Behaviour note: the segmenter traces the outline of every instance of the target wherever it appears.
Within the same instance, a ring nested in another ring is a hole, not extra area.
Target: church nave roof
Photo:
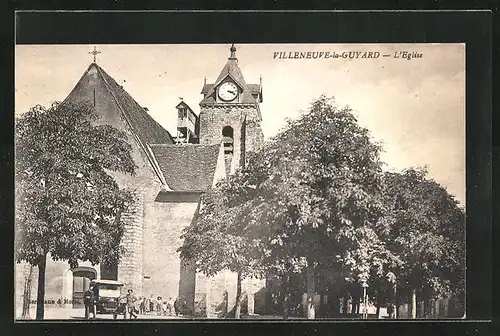
[[[134,132],[144,145],[148,143],[160,143],[173,144],[173,139],[169,132],[165,129],[147,113],[145,109],[140,105],[118,83],[99,66],[95,63],[92,63],[63,103],[66,102],[78,103],[83,101],[88,103],[92,103],[92,96],[100,95],[102,99],[102,95],[110,101],[114,101],[124,115],[123,116],[127,121]],[[101,106],[97,105],[96,110],[99,115],[106,115],[107,111],[100,111]],[[101,107],[106,108],[107,106]]]
[[[166,184],[174,191],[207,191],[212,185],[217,164],[218,157],[221,146],[220,144],[208,145],[191,144],[185,145],[177,145],[151,144],[150,147],[152,151],[165,180]]]

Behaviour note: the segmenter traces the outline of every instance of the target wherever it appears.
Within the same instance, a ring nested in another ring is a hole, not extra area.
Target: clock
[[[220,87],[218,91],[218,94],[221,99],[225,101],[231,101],[235,99],[238,93],[238,88],[234,83],[230,82],[224,82]]]

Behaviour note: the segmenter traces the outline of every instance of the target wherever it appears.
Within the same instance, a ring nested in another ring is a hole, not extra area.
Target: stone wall
[[[202,274],[196,274],[195,303],[195,316],[212,318],[226,316],[226,315],[233,316],[236,304],[237,284],[237,273],[226,270],[211,277],[207,277]],[[242,303],[242,311],[246,314],[265,313],[266,297],[264,294],[266,290],[266,281],[262,279],[257,279],[248,277],[242,280],[242,291],[241,295]]]
[[[179,296],[179,292],[181,276],[181,265],[180,254],[176,251],[182,244],[181,234],[184,227],[190,225],[198,204],[193,202],[187,203],[160,203],[146,203],[145,213],[143,271],[145,277],[143,281],[143,293],[149,297],[152,293],[154,297],[160,296],[163,298],[175,298]],[[190,286],[186,284],[182,286]]]
[[[264,138],[261,126],[259,121],[255,117],[247,119],[247,125],[246,130],[247,134],[246,151],[254,151],[258,150],[260,146],[263,142]]]
[[[133,289],[135,293],[142,293],[142,283],[143,273],[142,269],[143,263],[143,236],[144,206],[144,194],[140,191],[133,192],[134,199],[134,203],[130,205],[128,211],[122,214],[121,218],[125,225],[125,230],[122,238],[121,245],[124,249],[124,253],[121,257],[120,263],[118,265],[118,280],[124,283],[124,289]]]
[[[239,167],[244,156],[245,151],[247,151],[247,143],[256,143],[262,140],[258,136],[258,132],[253,131],[254,127],[250,130],[244,125],[246,117],[254,121],[257,112],[256,107],[249,104],[245,105],[227,104],[218,104],[220,105],[201,106],[200,115],[200,144],[211,144],[220,143],[222,139],[222,129],[226,126],[232,126],[234,134],[234,140],[233,147],[234,149],[230,172],[232,173]],[[257,122],[257,125],[260,129],[260,124]]]
[[[195,300],[196,276],[196,272],[194,266],[190,263],[182,259],[181,258],[180,264],[181,262],[179,281],[179,294],[178,296],[184,310],[180,313],[193,316],[194,312]]]

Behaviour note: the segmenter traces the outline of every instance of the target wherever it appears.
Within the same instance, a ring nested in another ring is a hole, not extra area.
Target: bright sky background
[[[427,166],[431,177],[443,185],[465,206],[465,44],[336,44],[322,45],[261,44],[236,45],[239,64],[247,83],[258,83],[261,75],[263,80],[262,127],[266,138],[275,135],[284,124],[285,118],[297,118],[302,110],[306,110],[312,100],[323,94],[334,96],[340,106],[348,105],[355,110],[359,122],[370,130],[375,141],[384,141],[385,152],[382,157],[390,169],[400,170],[412,166]],[[152,117],[172,133],[176,134],[176,106],[181,96],[197,114],[202,97],[200,93],[205,75],[208,83],[213,83],[229,57],[229,44],[201,45],[98,45],[97,63],[124,88],[141,105],[148,108]],[[36,104],[47,105],[54,101],[62,101],[71,91],[92,61],[92,45],[16,45],[15,91],[15,114],[20,115]],[[341,53],[347,51],[375,51],[381,54],[393,54],[398,51],[422,52],[423,58],[409,60],[392,58],[366,59],[273,59],[273,53],[281,51],[327,51]]]

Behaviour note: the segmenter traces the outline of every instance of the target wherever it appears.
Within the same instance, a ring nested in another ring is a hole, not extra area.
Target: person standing
[[[139,315],[144,315],[144,313],[146,309],[146,301],[145,303],[146,298],[144,296],[140,296],[142,297],[139,297]]]
[[[180,312],[180,302],[179,298],[176,298],[174,302],[174,307],[175,315],[178,316]]]
[[[167,310],[168,300],[163,300],[162,303],[162,311],[163,315],[167,315]]]
[[[157,315],[161,315],[162,313],[162,297],[160,296],[158,296],[156,302],[156,307]]]
[[[149,310],[152,314],[153,313],[155,309],[154,310],[155,306],[155,302],[154,299],[153,294],[150,295],[149,304]]]
[[[85,319],[89,319],[90,315],[91,312],[94,320],[96,317],[96,292],[92,283],[84,294],[85,315]]]
[[[167,311],[168,315],[173,316],[174,314],[174,302],[173,298],[170,297],[167,302]]]
[[[145,311],[146,313],[150,312],[150,298],[145,297]]]
[[[133,296],[133,291],[132,289],[128,289],[128,294],[126,295],[127,309],[128,312],[130,317],[128,318],[132,319],[133,316],[136,320],[137,319],[137,315],[135,313],[135,303],[136,299],[134,295]]]

